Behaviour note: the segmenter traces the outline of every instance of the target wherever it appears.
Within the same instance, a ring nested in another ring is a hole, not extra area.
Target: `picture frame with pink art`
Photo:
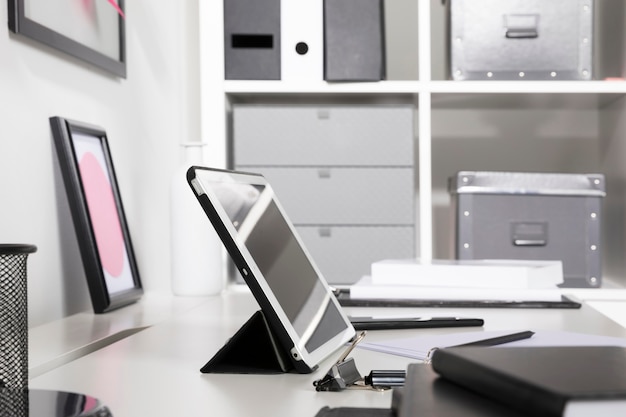
[[[56,116],[49,119],[54,143],[73,221],[94,312],[98,314],[107,312],[137,301],[144,294],[131,240],[106,133],[103,128]]]
[[[24,37],[78,59],[117,77],[126,78],[127,71],[125,29],[126,21],[124,0],[8,0],[8,26],[10,31],[19,36]]]

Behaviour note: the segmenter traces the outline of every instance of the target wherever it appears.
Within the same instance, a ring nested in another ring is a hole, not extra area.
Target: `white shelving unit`
[[[458,170],[486,170],[588,172],[598,172],[606,174],[608,194],[605,203],[603,251],[605,278],[626,286],[626,184],[626,81],[468,81],[458,82],[447,80],[445,72],[445,14],[440,0],[388,0],[385,6],[404,7],[409,13],[394,13],[402,18],[401,26],[408,22],[414,25],[393,29],[416,35],[409,47],[389,58],[396,59],[404,53],[408,58],[407,66],[415,66],[417,74],[408,76],[409,80],[393,80],[370,83],[287,82],[279,81],[224,81],[222,1],[200,2],[202,96],[202,139],[208,143],[207,158],[209,165],[227,166],[227,116],[232,103],[278,101],[288,102],[413,103],[416,113],[416,146],[418,218],[418,257],[425,259],[449,257],[449,207],[446,180]],[[597,35],[595,42],[598,57],[606,57],[609,53],[601,51],[603,38]],[[391,39],[406,41],[405,33]],[[612,41],[626,45],[626,38]],[[624,13],[624,6],[619,6],[618,13]]]

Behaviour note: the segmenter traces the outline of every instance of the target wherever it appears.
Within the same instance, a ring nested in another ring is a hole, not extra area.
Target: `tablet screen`
[[[310,257],[280,205],[271,187],[261,176],[210,170],[196,169],[195,174],[202,188],[201,192],[195,187],[196,194],[205,193],[223,224],[227,218],[229,224],[220,234],[229,252],[236,249],[243,257],[250,270],[237,265],[245,278],[248,273],[267,286],[298,337],[297,345],[305,348],[307,352],[313,352],[337,336],[353,330],[313,261]],[[237,248],[228,248],[228,240],[223,238],[226,231],[233,240]]]

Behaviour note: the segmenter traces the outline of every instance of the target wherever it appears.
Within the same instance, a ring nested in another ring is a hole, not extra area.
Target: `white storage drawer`
[[[370,275],[371,262],[393,258],[415,258],[415,231],[413,226],[389,227],[345,227],[337,226],[331,227],[297,226],[297,230],[305,245],[327,281],[333,284],[350,284],[355,282],[364,275]]]
[[[259,165],[287,166],[298,165],[331,166],[414,166],[413,139],[413,109],[408,106],[307,106],[234,105],[233,110],[233,146],[234,166]]]
[[[410,168],[278,168],[259,167],[249,169],[264,175],[273,187],[293,224],[333,225],[398,225],[415,224],[413,180],[414,171]]]

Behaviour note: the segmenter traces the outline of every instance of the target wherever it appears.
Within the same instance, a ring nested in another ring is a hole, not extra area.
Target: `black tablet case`
[[[285,352],[278,339],[274,334],[263,312],[259,309],[235,334],[201,369],[201,373],[266,374],[272,374],[289,372],[293,367],[289,355]]]

